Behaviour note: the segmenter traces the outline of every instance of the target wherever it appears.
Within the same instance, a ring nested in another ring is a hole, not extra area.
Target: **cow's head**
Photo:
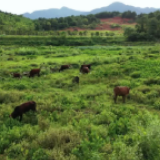
[[[11,114],[10,117],[15,118],[20,115],[20,107],[18,105]]]

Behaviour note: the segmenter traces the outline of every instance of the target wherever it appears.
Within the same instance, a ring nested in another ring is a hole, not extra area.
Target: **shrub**
[[[82,141],[80,145],[77,147],[73,149],[72,153],[80,160],[87,160],[92,159],[97,160],[102,159],[102,155],[99,153],[99,149],[104,145],[104,143],[103,139],[94,133],[92,133],[88,135],[88,139]]]
[[[38,54],[38,50],[36,49],[26,48],[22,47],[24,48],[20,48],[14,53],[17,55],[23,55],[21,56],[28,55],[34,55]]]
[[[153,108],[156,109],[160,110],[160,100],[156,100],[153,105]]]
[[[131,77],[134,78],[139,78],[141,76],[140,72],[133,72],[132,74],[131,72]]]
[[[109,26],[112,28],[119,28],[121,26],[118,24],[113,24]]]
[[[113,145],[113,150],[114,150],[110,156],[109,157],[113,160],[141,160],[141,155],[142,154],[138,153],[138,146],[135,146],[131,147],[133,146],[128,146],[122,142],[115,142]]]
[[[159,77],[157,78],[150,78],[144,81],[144,84],[149,85],[155,84],[160,85],[160,78]]]
[[[49,160],[49,156],[47,154],[44,149],[40,148],[38,149],[33,153],[32,160]]]
[[[1,93],[0,97],[0,101],[1,105],[3,103],[10,103],[11,101],[11,103],[19,101],[23,98],[24,94],[20,92],[14,91],[6,92],[8,91],[0,91]]]
[[[23,90],[24,90],[28,87],[24,84],[20,83],[21,84],[14,84],[13,87],[14,89]]]
[[[140,134],[140,138],[141,136],[139,143],[139,150],[141,151],[142,155],[142,160],[155,160],[159,159],[160,155],[160,126],[159,119],[156,117],[150,116],[151,120],[150,118],[150,123],[147,127],[143,132],[139,132]]]

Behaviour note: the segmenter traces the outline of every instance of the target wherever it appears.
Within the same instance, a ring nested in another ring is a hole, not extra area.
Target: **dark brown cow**
[[[77,76],[75,76],[72,81],[74,83],[78,83],[79,85],[79,77]]]
[[[32,69],[29,73],[29,77],[34,77],[36,75],[40,76],[40,74],[41,68],[37,68],[39,69]]]
[[[60,66],[59,72],[65,70],[65,69],[69,69],[70,67],[70,65],[61,65],[61,68]]]
[[[13,77],[16,78],[21,78],[21,74],[19,73],[12,73]]]
[[[90,72],[88,67],[82,67],[84,68],[80,68],[80,72],[83,73],[87,73],[88,74]]]
[[[85,67],[89,67],[87,68],[91,69],[91,64],[84,64],[86,65],[81,65],[81,68]]]
[[[31,110],[36,111],[36,103],[34,101],[31,101],[24,103],[19,106],[17,106],[11,114],[10,117],[14,118],[19,117],[20,117],[20,122],[22,119],[22,117],[24,113],[30,111]]]
[[[126,86],[118,86],[114,88],[114,100],[116,104],[117,96],[122,96],[123,98],[123,103],[125,103],[125,97],[129,94],[130,88]]]

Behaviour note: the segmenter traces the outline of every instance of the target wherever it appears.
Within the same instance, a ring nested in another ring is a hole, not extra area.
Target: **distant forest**
[[[47,19],[45,18],[41,18],[34,20],[29,19],[24,17],[21,15],[14,15],[9,13],[5,13],[1,11],[0,12],[0,34],[13,35],[31,35],[38,34],[38,32],[45,31],[55,31],[62,30],[66,28],[73,27],[79,27],[87,29],[93,29],[97,26],[96,25],[100,23],[100,18],[111,18],[117,16],[125,18],[129,18],[136,19],[137,15],[135,12],[128,11],[123,13],[117,12],[104,12],[93,15],[93,14],[88,15],[84,16],[85,15],[76,16],[72,16],[56,18]]]
[[[160,11],[157,11],[152,13],[146,14],[142,14],[137,16],[136,24],[137,22],[137,24],[135,28],[129,28],[129,27],[125,29],[124,35],[126,36],[129,41],[145,41],[156,40],[160,38]]]
[[[104,12],[93,15],[93,14],[88,15],[72,16],[57,18],[45,19],[47,18],[41,18],[34,20],[29,19],[24,17],[21,15],[16,15],[0,11],[0,35],[49,35],[53,35],[53,33],[71,27],[79,27],[87,29],[93,29],[100,23],[100,19],[103,18],[109,18],[116,17],[129,18],[133,20],[137,23],[135,28],[129,28],[129,27],[125,29],[124,34],[127,39],[131,41],[144,40],[154,40],[158,38],[160,38],[160,11],[152,12],[148,14],[143,14],[137,15],[136,12],[127,11],[122,13],[118,12]]]

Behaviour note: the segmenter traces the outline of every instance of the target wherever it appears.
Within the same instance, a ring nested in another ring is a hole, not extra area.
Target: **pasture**
[[[157,160],[160,156],[160,44],[155,44],[151,46],[129,46],[125,47],[116,45],[110,46],[91,46],[69,47],[39,46],[35,47],[3,46],[0,47],[0,159],[7,160],[147,160]],[[22,123],[15,119],[8,118],[15,107],[27,101],[35,101],[37,104],[37,113],[29,112],[23,115]],[[126,99],[126,103],[122,103],[122,98],[118,96],[117,103],[114,103],[113,96],[113,90],[115,86],[126,86],[130,87],[130,99]],[[34,77],[22,76],[22,78],[13,78],[12,73],[22,73],[41,67],[40,77],[36,76]],[[91,69],[89,74],[79,74],[81,64],[91,64]],[[61,72],[58,71],[61,65],[71,65],[70,68]],[[79,76],[79,84],[72,83],[74,76]],[[53,68],[52,72],[49,68]]]

